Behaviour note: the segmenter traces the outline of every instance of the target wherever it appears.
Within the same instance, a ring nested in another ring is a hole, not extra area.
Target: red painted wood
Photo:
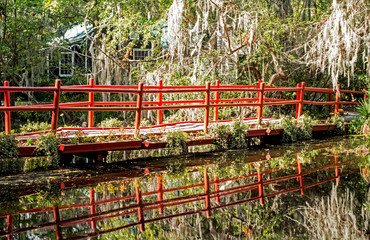
[[[212,101],[216,104],[215,105],[219,104],[220,100],[220,95],[219,91],[216,91],[215,97],[215,101]],[[217,121],[218,119],[218,115],[219,109],[220,108],[216,107],[214,109],[214,121]],[[216,80],[216,88],[219,88],[220,86],[220,81],[218,80]]]
[[[60,150],[63,154],[80,153],[94,152],[105,151],[121,150],[132,149],[137,149],[141,148],[141,146],[142,140],[134,140],[130,141],[114,142],[92,143],[72,144],[60,144]]]
[[[210,109],[210,86],[211,88],[210,82],[207,82],[206,85],[206,94],[205,103],[206,107],[205,108],[204,125],[204,132],[208,132],[209,121]]]
[[[137,97],[137,104],[136,108],[137,108],[136,112],[135,127],[135,134],[139,134],[140,133],[140,129],[141,117],[142,111],[143,93],[143,83],[139,83],[138,90],[139,91]]]
[[[263,114],[263,103],[264,99],[263,101],[264,93],[264,84],[261,80],[259,83],[259,87],[260,91],[258,93],[258,103],[259,105],[257,107],[257,119],[261,119]]]
[[[36,154],[36,147],[34,146],[19,146],[18,149],[18,155],[22,157],[29,156],[35,156]]]
[[[187,140],[186,143],[187,146],[194,146],[203,145],[212,144],[215,140],[215,138],[204,138],[200,139],[195,139]]]
[[[12,134],[11,133],[11,112],[9,111],[5,111],[5,120],[4,118],[5,124],[5,133],[8,135]],[[10,107],[10,96],[9,91],[5,91],[4,94],[4,106],[6,107]],[[5,81],[4,84],[5,89],[7,86],[9,89],[9,81]]]
[[[91,128],[94,126],[94,111],[89,111],[88,114],[88,127]],[[88,103],[89,101],[89,107],[94,107],[94,92],[89,92],[89,98]],[[91,89],[92,88],[94,88],[94,80],[92,77],[89,81]]]
[[[302,115],[303,111],[304,98],[305,86],[305,82],[302,82],[301,85],[301,89],[299,97],[300,97],[298,108],[298,115],[297,113],[298,118]]]
[[[55,82],[55,87],[56,89],[54,93],[53,108],[51,127],[51,131],[55,132],[57,128],[59,111],[59,105],[61,89],[61,80],[57,79]]]
[[[300,117],[298,115],[299,109],[299,105],[297,102],[296,107],[295,114],[295,118],[296,118]],[[299,101],[300,99],[300,91],[297,91],[296,94],[296,100]],[[298,82],[297,87],[298,88],[300,88],[300,84]]]
[[[162,110],[157,110],[157,125],[162,124]],[[158,93],[158,106],[162,106],[162,104],[163,98],[162,93]],[[159,90],[162,90],[163,88],[163,84],[162,80],[159,80]]]
[[[336,93],[335,108],[334,114],[336,117],[339,110],[340,93],[341,92],[340,88],[340,84],[338,84],[337,87]]]
[[[206,194],[205,199],[205,204],[206,214],[207,218],[210,218],[211,214],[211,210],[210,193],[210,188],[209,179],[207,171],[207,169],[205,169],[204,172],[204,193]]]

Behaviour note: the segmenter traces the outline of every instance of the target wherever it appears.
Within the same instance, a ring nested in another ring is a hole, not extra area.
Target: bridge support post
[[[56,132],[58,121],[59,110],[59,106],[61,87],[61,81],[62,80],[58,79],[56,80],[55,81],[55,86],[56,90],[54,92],[53,108],[54,108],[52,115],[51,130],[52,132]]]
[[[88,127],[91,128],[94,126],[94,111],[89,111],[88,114]],[[89,107],[94,107],[94,92],[89,92]],[[90,88],[92,88],[93,89],[95,85],[94,83],[94,79],[92,77],[90,80],[89,78],[89,82]]]
[[[218,113],[219,109],[220,108],[216,107],[214,109],[214,121],[217,121],[218,119]],[[219,104],[219,95],[220,95],[219,91],[216,91],[215,94],[215,104]],[[216,80],[216,88],[219,88],[220,86],[220,81],[218,80]]]
[[[135,129],[135,135],[141,134],[140,133],[140,127],[141,119],[142,109],[143,93],[144,85],[143,83],[139,83],[138,88],[139,92],[137,96],[137,108],[136,112]]]
[[[11,112],[9,111],[5,111],[5,133],[8,135],[12,134],[11,133]],[[5,91],[4,94],[4,106],[6,107],[10,107],[10,93],[9,91]],[[5,81],[4,83],[4,87],[9,87],[9,81]]]
[[[163,124],[162,123],[162,110],[157,110],[157,125]],[[161,91],[159,94],[158,92],[158,106],[162,106],[162,100],[163,102],[162,93]],[[163,81],[161,80],[159,80],[159,90],[163,91],[162,90],[163,86]]]
[[[299,103],[297,103],[296,106],[295,114],[295,118],[298,118],[299,107]],[[296,95],[296,100],[299,101],[300,99],[300,90],[297,90]],[[300,88],[300,84],[298,82],[297,87],[298,88]]]
[[[257,119],[261,119],[262,118],[263,110],[263,103],[264,99],[263,101],[264,91],[264,83],[261,81],[259,81],[259,87],[260,91],[258,93],[258,100],[257,115]]]
[[[302,82],[301,84],[301,88],[302,88],[300,92],[300,96],[298,97],[300,97],[299,101],[298,112],[297,118],[298,118],[302,115],[303,111],[304,95],[305,82]]]
[[[206,93],[205,106],[206,104],[205,108],[204,125],[204,132],[207,132],[208,130],[209,121],[210,105],[210,82],[207,82],[206,85]]]
[[[340,84],[337,85],[336,95],[335,106],[335,110],[334,115],[337,116],[339,109],[340,92]]]

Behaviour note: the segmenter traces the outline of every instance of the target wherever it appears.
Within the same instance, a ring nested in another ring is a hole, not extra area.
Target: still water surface
[[[251,149],[163,159],[154,159],[149,162],[139,160],[128,163],[116,163],[110,168],[121,167],[125,170],[116,170],[98,171],[93,174],[60,178],[48,177],[43,181],[25,186],[21,184],[11,187],[2,187],[0,191],[2,196],[0,208],[0,239],[204,239],[370,239],[370,222],[369,181],[370,176],[369,157],[369,143],[358,138],[332,138],[328,140],[313,140],[309,142],[292,145],[272,146],[262,149]]]

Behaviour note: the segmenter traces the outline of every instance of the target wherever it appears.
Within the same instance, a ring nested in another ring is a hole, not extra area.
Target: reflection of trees
[[[81,235],[90,236],[98,236],[102,239],[141,239],[162,239],[162,235],[168,239],[231,239],[253,237],[281,238],[283,236],[303,236],[306,230],[295,221],[304,222],[304,216],[294,209],[306,201],[312,202],[328,193],[332,185],[324,183],[342,178],[354,169],[353,160],[344,153],[336,154],[320,149],[303,148],[299,152],[293,151],[268,160],[264,152],[250,162],[245,162],[248,154],[233,152],[217,156],[218,160],[205,159],[208,165],[188,167],[183,166],[174,171],[152,173],[140,178],[104,181],[93,187],[76,188],[54,191],[53,187],[46,188],[37,195],[28,196],[22,200],[26,210],[44,206],[47,211],[43,213],[31,213],[14,215],[14,228],[32,226],[54,221],[51,206],[58,205],[63,238]],[[29,239],[32,234],[45,237],[56,233],[53,229],[23,233],[19,235]],[[139,228],[130,226],[141,226],[146,231],[140,232]],[[301,191],[302,195],[285,193]],[[138,211],[143,211],[141,223]],[[314,190],[309,190],[317,184],[321,185]],[[0,217],[3,230],[6,224]],[[235,161],[230,162],[229,157],[235,157]],[[263,199],[264,206],[257,201]],[[207,208],[207,198],[211,199]]]

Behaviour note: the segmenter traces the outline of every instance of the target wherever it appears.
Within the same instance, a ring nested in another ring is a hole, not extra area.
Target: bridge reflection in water
[[[79,197],[74,196],[76,189],[71,187],[69,183],[61,183],[61,188],[58,194],[59,202],[52,207],[42,207],[32,208],[32,203],[23,210],[13,214],[5,214],[0,216],[7,224],[6,229],[0,229],[0,237],[6,237],[10,239],[20,234],[33,234],[38,231],[45,230],[50,234],[55,234],[56,239],[85,239],[131,227],[138,226],[142,232],[148,223],[189,215],[204,213],[209,218],[215,210],[254,201],[258,201],[263,205],[266,198],[282,194],[293,192],[304,194],[306,189],[334,180],[338,185],[341,177],[358,171],[354,160],[340,160],[336,153],[314,156],[314,163],[308,163],[304,156],[296,155],[296,159],[283,167],[272,167],[271,159],[260,161],[245,163],[233,170],[233,172],[218,169],[216,165],[199,166],[186,169],[182,174],[172,174],[162,171],[147,173],[147,176],[112,181],[108,179],[103,183],[86,186],[79,186]],[[36,224],[26,223],[13,223],[14,219],[20,222],[21,215],[23,220],[39,218],[43,220],[38,220]],[[112,224],[108,229],[106,222],[114,219],[120,219],[119,224]],[[73,200],[74,204],[68,204]]]

